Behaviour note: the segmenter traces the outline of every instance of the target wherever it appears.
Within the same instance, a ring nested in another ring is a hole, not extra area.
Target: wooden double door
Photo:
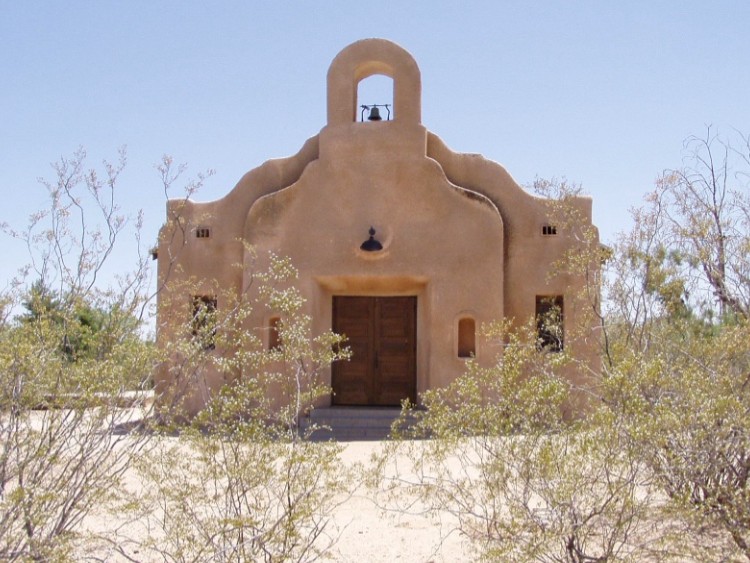
[[[333,405],[399,406],[404,398],[416,403],[416,325],[417,297],[381,297],[333,296],[333,331],[347,336],[347,344],[353,352],[351,360],[334,362],[332,370]]]

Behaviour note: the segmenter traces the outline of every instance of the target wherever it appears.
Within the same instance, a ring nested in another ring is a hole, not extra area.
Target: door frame
[[[314,275],[315,286],[309,306],[315,332],[320,333],[332,330],[333,322],[333,296],[358,296],[373,297],[412,296],[417,298],[416,331],[416,394],[418,403],[421,394],[430,387],[431,378],[429,369],[430,357],[430,280],[427,276],[415,275],[393,276],[331,275]],[[317,402],[316,407],[323,408],[332,406],[332,394],[327,394]],[[328,366],[323,375],[323,381],[330,386],[332,382],[332,366]]]

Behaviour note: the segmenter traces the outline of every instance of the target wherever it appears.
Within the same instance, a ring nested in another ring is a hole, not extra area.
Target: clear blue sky
[[[4,202],[0,219],[22,227],[26,216],[44,201],[37,177],[53,177],[49,163],[83,146],[90,154],[89,165],[116,156],[118,147],[126,144],[130,161],[120,184],[123,206],[129,213],[144,208],[146,237],[154,241],[164,215],[164,196],[153,166],[164,152],[189,165],[191,173],[213,167],[217,172],[197,199],[210,201],[226,194],[245,172],[271,158],[292,155],[325,125],[325,79],[329,64],[341,49],[360,38],[381,37],[393,40],[412,53],[421,69],[423,85],[423,123],[456,151],[478,152],[504,165],[521,185],[539,177],[563,176],[580,184],[594,199],[594,218],[605,242],[629,226],[628,208],[638,204],[663,169],[680,166],[683,139],[704,133],[708,123],[727,134],[734,128],[750,134],[750,1],[610,1],[486,2],[394,1],[369,2],[337,1],[77,1],[53,2],[0,0],[0,189]],[[22,250],[6,239],[0,287],[25,259]]]

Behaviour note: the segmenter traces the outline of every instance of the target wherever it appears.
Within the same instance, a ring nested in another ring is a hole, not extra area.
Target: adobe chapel
[[[547,200],[529,194],[497,163],[478,155],[455,152],[421,123],[421,73],[413,57],[396,43],[382,39],[364,39],[347,46],[333,60],[327,73],[327,121],[318,134],[306,141],[294,156],[270,160],[249,171],[225,197],[215,201],[170,200],[167,204],[167,222],[160,232],[158,251],[159,300],[157,342],[173,337],[190,320],[191,302],[219,309],[229,306],[227,294],[240,301],[255,274],[267,268],[269,252],[289,258],[299,272],[297,286],[306,300],[303,312],[311,317],[313,335],[329,330],[346,335],[353,355],[350,361],[335,362],[323,375],[333,392],[319,406],[398,406],[405,398],[417,404],[424,390],[444,386],[464,372],[467,360],[495,361],[499,344],[481,337],[481,324],[510,318],[522,323],[539,316],[551,304],[559,310],[562,327],[556,347],[575,347],[573,353],[596,366],[596,338],[572,337],[572,328],[584,318],[571,297],[583,288],[583,277],[564,272],[550,275],[573,242],[563,226],[554,223]],[[186,411],[196,413],[225,382],[225,376],[210,369],[184,390]],[[376,73],[393,79],[393,103],[369,105],[370,100],[358,100],[358,83]],[[247,322],[269,348],[274,346],[276,314],[256,308]],[[584,196],[570,201],[584,224],[591,226],[592,200]],[[175,383],[168,361],[155,376],[157,391]],[[193,289],[184,292],[188,279]]]

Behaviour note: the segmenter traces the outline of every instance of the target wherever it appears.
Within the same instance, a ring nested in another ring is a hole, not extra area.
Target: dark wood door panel
[[[346,335],[353,354],[351,361],[334,363],[332,376],[333,402],[340,405],[398,405],[404,399],[416,400],[416,297],[358,297],[340,296],[333,299],[333,328],[335,332]]]

